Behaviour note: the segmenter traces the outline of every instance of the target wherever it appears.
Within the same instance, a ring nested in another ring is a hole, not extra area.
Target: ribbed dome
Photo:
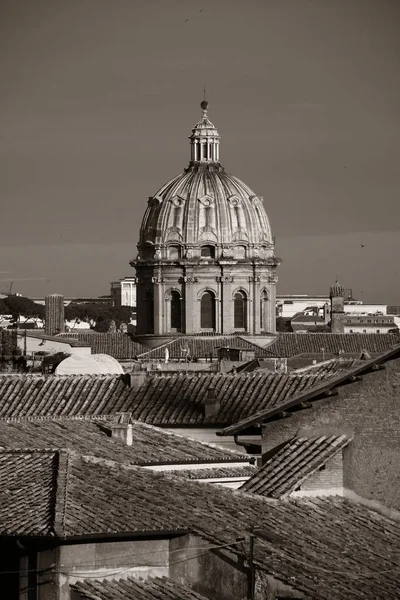
[[[150,257],[155,250],[161,259],[166,257],[165,246],[175,242],[182,246],[188,246],[196,252],[196,246],[209,242],[218,247],[216,257],[234,253],[233,247],[239,244],[248,248],[245,253],[247,258],[259,257],[267,258],[273,255],[273,243],[269,221],[263,205],[263,200],[259,197],[245,184],[237,178],[225,172],[219,161],[219,149],[220,137],[216,128],[209,120],[207,114],[208,103],[204,100],[201,104],[202,117],[193,129],[190,137],[191,145],[191,160],[188,168],[180,175],[169,181],[152,197],[148,199],[148,206],[142,223],[139,246],[140,255]]]
[[[245,184],[237,178],[227,173],[218,165],[190,165],[187,170],[164,185],[155,196],[149,199],[149,205],[142,224],[140,244],[165,244],[175,241],[189,245],[207,242],[229,245],[241,242],[247,245],[273,244],[269,221],[261,199]]]

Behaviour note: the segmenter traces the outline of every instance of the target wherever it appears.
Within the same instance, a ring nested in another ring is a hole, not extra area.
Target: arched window
[[[145,331],[150,333],[154,333],[154,304],[153,295],[150,291],[146,291],[144,298],[144,304],[145,324],[141,325],[141,327],[144,327]]]
[[[204,258],[210,258],[214,259],[215,257],[215,247],[210,245],[206,245],[201,247],[201,257]]]
[[[201,329],[210,329],[215,330],[215,324],[216,320],[215,315],[216,310],[215,303],[215,297],[213,293],[207,290],[203,295],[201,299],[201,314],[200,325]]]
[[[179,260],[181,257],[181,250],[180,246],[175,245],[171,245],[170,247],[169,245],[168,254],[170,259],[173,260]]]
[[[171,300],[170,304],[171,310],[171,329],[178,331],[181,331],[181,305],[182,303],[180,295],[177,291],[171,291]]]
[[[267,322],[268,306],[268,295],[266,291],[265,290],[261,293],[260,302],[260,327],[262,331],[266,331]]]
[[[247,298],[244,292],[238,291],[234,296],[234,329],[247,329]]]
[[[154,255],[155,251],[154,246],[150,245],[146,245],[148,246],[144,246],[142,250],[142,257],[145,259],[150,259],[154,258]]]

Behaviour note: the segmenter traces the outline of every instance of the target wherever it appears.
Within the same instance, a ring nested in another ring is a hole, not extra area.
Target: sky
[[[206,84],[210,118],[221,134],[221,161],[227,171],[245,181],[264,202],[276,241],[276,254],[282,259],[277,294],[326,294],[336,278],[360,300],[400,305],[400,233],[400,149],[400,3],[396,0],[105,0],[1,0],[0,7],[0,256],[0,291],[9,289],[33,297],[57,292],[68,296],[94,296],[109,293],[109,282],[135,274],[128,261],[137,254],[138,231],[149,198],[168,180],[182,172],[189,162],[189,134],[201,115],[200,104]]]

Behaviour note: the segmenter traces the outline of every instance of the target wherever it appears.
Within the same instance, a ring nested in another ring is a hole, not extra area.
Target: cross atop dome
[[[205,89],[204,92],[204,98],[200,105],[202,110],[202,116],[200,120],[192,130],[192,134],[189,139],[191,140],[191,163],[210,164],[219,164],[219,143],[220,137],[218,131],[208,118],[207,113],[209,104],[205,97]]]

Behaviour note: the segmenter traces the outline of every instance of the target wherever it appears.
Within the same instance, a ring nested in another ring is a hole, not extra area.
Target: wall
[[[361,323],[353,323],[344,325],[344,333],[366,333],[370,334],[375,333],[382,334],[386,334],[392,329],[396,327],[396,325],[393,321],[392,323],[377,323],[373,324]]]
[[[299,411],[288,418],[265,424],[263,430],[263,453],[296,435],[299,429],[311,428],[315,431],[322,429],[327,433],[338,434],[352,432],[353,440],[344,453],[343,476],[344,487],[353,491],[360,496],[379,502],[391,508],[400,509],[400,472],[398,467],[400,461],[400,358],[386,363],[386,369],[365,375],[362,381],[340,387],[338,396],[313,402],[313,408]]]
[[[327,461],[323,468],[315,472],[301,484],[300,489],[291,493],[290,496],[295,497],[303,497],[333,495],[343,495],[343,459],[342,452],[338,452],[337,454]]]
[[[218,600],[246,600],[248,596],[248,573],[242,564],[242,560],[233,554],[220,553],[206,549],[211,545],[201,538],[192,535],[188,535],[171,540],[170,544],[171,554],[169,575],[172,580],[188,585],[195,591],[209,598],[218,598]]]
[[[70,585],[80,579],[89,578],[122,578],[133,576],[145,578],[149,576],[168,576],[169,552],[169,539],[149,540],[125,541],[67,545],[59,547],[57,551],[58,579],[59,594],[57,600],[71,600]],[[57,597],[48,595],[48,591],[42,589],[46,586],[41,586],[38,600],[47,600]],[[44,553],[39,553],[39,560],[42,561],[46,558]]]

